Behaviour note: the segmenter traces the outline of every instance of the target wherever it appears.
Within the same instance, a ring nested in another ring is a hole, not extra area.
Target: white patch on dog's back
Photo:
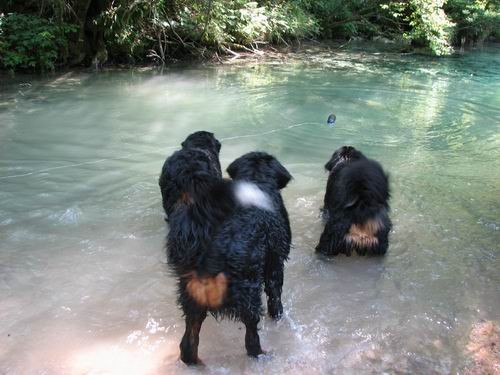
[[[238,201],[244,206],[254,206],[266,210],[273,211],[273,205],[268,195],[264,192],[256,185],[252,183],[248,182],[237,182],[235,189],[235,195]]]

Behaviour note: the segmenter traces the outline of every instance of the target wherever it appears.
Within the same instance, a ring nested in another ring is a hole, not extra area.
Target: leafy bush
[[[489,36],[498,34],[500,29],[500,1],[470,0],[449,0],[446,4],[445,11],[456,24],[455,41],[457,45],[463,41],[476,42],[481,42]]]
[[[427,49],[431,54],[439,56],[450,54],[453,50],[451,44],[454,24],[447,17],[443,9],[444,0],[410,0],[406,2],[390,2],[381,5],[381,8],[389,12],[387,13],[401,23],[401,27],[404,31],[403,37],[410,41],[413,45]]]
[[[489,36],[500,37],[500,4],[497,0],[243,0],[6,0],[0,0],[5,16],[0,15],[0,69],[51,70],[57,62],[64,63],[70,56],[73,63],[104,63],[108,58],[113,62],[136,62],[152,58],[159,62],[185,55],[207,57],[214,53],[232,53],[237,50],[254,49],[265,43],[281,43],[316,36],[326,39],[337,38],[389,39],[394,40],[407,39],[402,48],[407,48],[408,44],[435,55],[446,55],[452,52],[452,44],[480,42]],[[68,37],[72,40],[68,48]]]
[[[237,44],[245,46],[259,41],[280,43],[292,39],[298,39],[317,34],[319,30],[316,20],[299,7],[295,5],[285,3],[260,5],[256,2],[245,0],[213,0],[209,13],[199,7],[186,8],[180,13],[179,22],[176,26],[178,33],[198,42],[218,47]]]
[[[415,44],[424,46],[429,48],[432,53],[438,56],[450,54],[452,52],[451,41],[451,35],[454,24],[447,17],[442,7],[445,0],[410,0],[411,13],[409,17],[409,23],[412,28],[410,32],[406,34]]]
[[[288,4],[284,3],[268,8],[269,29],[268,34],[268,38],[271,42],[280,43],[286,40],[295,39],[302,39],[320,34],[320,27],[317,19],[296,4]]]
[[[30,15],[12,13],[5,15],[0,15],[0,66],[9,70],[18,70],[45,71],[54,69],[54,65],[57,60],[63,60],[67,54],[68,45],[67,36],[70,32],[75,31],[75,27],[66,23],[57,24],[45,19]]]
[[[111,3],[109,7],[98,16],[95,22],[103,31],[107,49],[109,50],[109,54],[116,60],[120,61],[125,60],[132,61],[145,59],[149,49],[153,48],[159,34],[168,25],[165,21],[163,0],[116,0]]]
[[[226,52],[230,49],[243,49],[261,42],[283,43],[287,40],[304,38],[319,33],[319,28],[314,18],[296,5],[284,2],[259,5],[256,1],[240,0],[202,0],[194,1],[180,0],[168,3],[163,0],[148,1],[144,0],[117,0],[96,20],[104,30],[107,47],[113,56],[125,54],[134,59],[145,55],[144,50],[149,50],[149,55],[163,61],[169,56],[188,51],[197,54],[203,54],[208,50]]]

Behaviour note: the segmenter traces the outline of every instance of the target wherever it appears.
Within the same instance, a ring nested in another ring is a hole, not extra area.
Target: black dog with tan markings
[[[359,151],[350,146],[343,146],[334,152],[330,160],[326,163],[325,167],[329,172],[323,211],[326,221],[325,227],[316,250],[326,255],[335,255],[342,253],[349,257],[354,250],[360,255],[382,255],[386,253],[389,242],[389,235],[392,225],[389,216],[389,201],[390,195],[388,177],[378,162],[367,158]]]
[[[257,356],[263,353],[257,328],[262,312],[261,294],[263,285],[268,298],[268,314],[277,320],[282,314],[281,294],[283,281],[283,268],[290,249],[291,234],[288,216],[280,192],[291,179],[291,175],[274,157],[265,153],[249,153],[235,160],[227,169],[232,181],[222,180],[196,158],[182,159],[182,164],[176,166],[178,175],[186,176],[181,187],[185,190],[177,192],[181,202],[174,204],[169,214],[169,231],[167,239],[167,259],[178,280],[178,301],[185,315],[186,329],[180,345],[181,360],[187,364],[200,364],[198,356],[199,332],[208,312],[217,317],[227,317],[241,321],[246,325],[245,344],[248,355]]]

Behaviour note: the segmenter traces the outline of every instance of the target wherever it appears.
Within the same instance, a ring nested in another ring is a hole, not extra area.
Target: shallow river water
[[[218,66],[193,66],[156,72],[148,70],[67,73],[43,78],[21,77],[0,80],[0,374],[137,374],[208,373],[280,374],[463,373],[472,363],[466,349],[472,324],[486,320],[500,321],[500,48],[494,48],[441,60],[387,53],[343,52],[312,48],[287,57]],[[270,353],[257,361],[245,356],[243,324],[209,318],[202,327],[200,353],[206,368],[190,370],[180,362],[178,346],[185,325],[175,302],[175,284],[167,269],[164,242],[166,233],[157,181],[163,161],[191,131],[212,130],[222,142],[221,161],[223,168],[240,155],[251,150],[264,150],[275,154],[295,178],[283,192],[292,223],[293,247],[286,268],[283,296],[285,316],[278,324],[266,318],[260,323],[262,347]],[[322,167],[335,149],[343,144],[351,144],[382,163],[391,176],[393,229],[388,253],[384,258],[339,257],[332,259],[319,258],[313,251],[322,229],[319,214],[327,176]],[[326,119],[332,111],[338,117],[334,129],[326,127]]]

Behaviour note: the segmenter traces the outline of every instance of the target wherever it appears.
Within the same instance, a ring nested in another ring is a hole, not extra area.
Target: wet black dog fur
[[[167,158],[163,166],[159,181],[160,188],[162,196],[162,201],[167,220],[177,205],[189,198],[185,195],[181,195],[187,191],[187,186],[202,190],[206,187],[202,185],[206,183],[209,175],[211,178],[210,182],[221,180],[222,176],[219,155],[221,145],[211,132],[199,131],[189,135],[181,145],[181,149],[175,152]],[[197,180],[200,180],[200,185],[195,184]]]
[[[325,168],[329,173],[327,184],[323,211],[326,222],[325,227],[315,251],[330,256],[342,253],[349,257],[354,250],[360,255],[382,255],[386,253],[389,243],[389,235],[392,225],[389,215],[389,204],[390,194],[388,177],[378,162],[367,158],[359,151],[350,146],[343,146],[334,152],[330,160],[326,163]]]
[[[274,157],[266,153],[254,152],[238,158],[226,169],[233,181],[220,179],[208,165],[207,161],[200,162],[193,158],[177,158],[173,160],[182,164],[176,166],[176,176],[183,176],[182,190],[175,190],[178,197],[184,197],[181,202],[172,204],[170,198],[163,205],[169,208],[169,231],[167,239],[167,260],[178,281],[178,302],[185,316],[186,329],[180,345],[181,360],[187,364],[200,364],[198,354],[199,334],[203,322],[209,312],[216,317],[224,317],[242,321],[246,326],[245,345],[248,355],[257,356],[263,353],[258,333],[258,324],[263,311],[261,297],[263,286],[267,296],[268,314],[278,320],[283,311],[281,300],[284,265],[290,250],[291,234],[288,215],[279,191],[289,183],[291,175]],[[237,193],[249,187],[261,198],[265,198],[265,204],[247,202]]]

